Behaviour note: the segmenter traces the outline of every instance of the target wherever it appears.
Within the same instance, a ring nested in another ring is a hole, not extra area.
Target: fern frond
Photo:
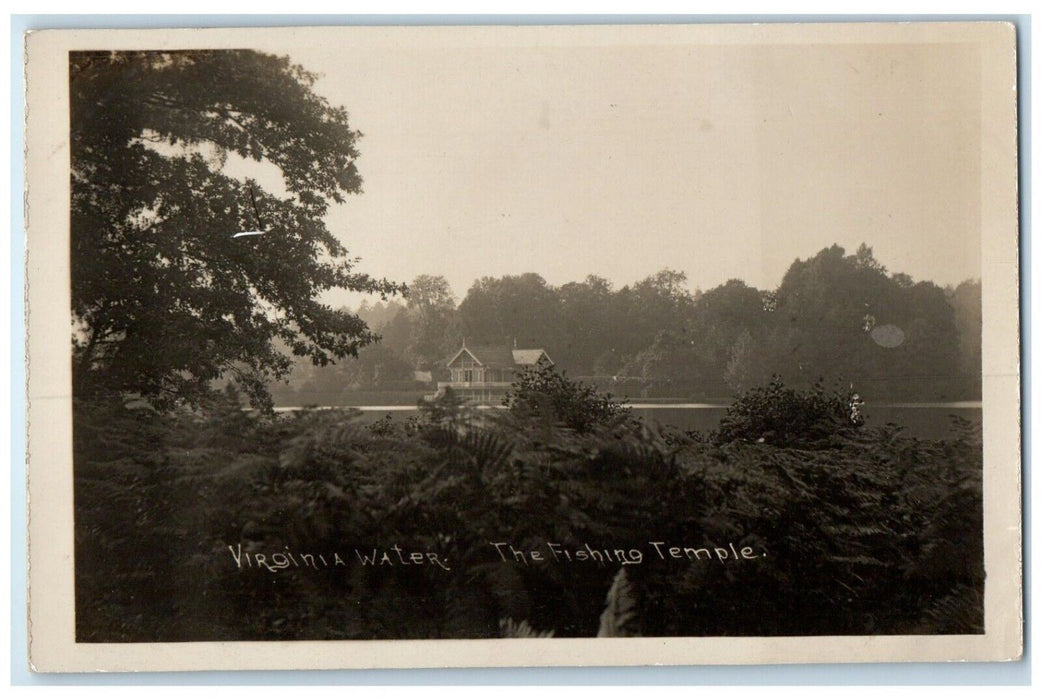
[[[501,637],[506,638],[550,638],[554,636],[554,631],[538,631],[532,628],[527,621],[515,622],[511,617],[500,619],[499,624]]]
[[[624,566],[617,572],[606,598],[606,608],[601,616],[598,637],[640,637],[640,613],[638,597],[635,588],[629,580]]]

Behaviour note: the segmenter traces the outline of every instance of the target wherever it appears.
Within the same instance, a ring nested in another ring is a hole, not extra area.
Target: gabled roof
[[[550,364],[554,364],[552,360],[542,348],[536,349],[512,349],[513,361],[518,365],[534,365],[538,363],[543,356]]]
[[[510,367],[514,366],[514,360],[508,347],[496,345],[478,345],[472,347],[470,346],[464,347],[482,366],[495,368]]]
[[[492,368],[511,368],[536,364],[542,356],[546,355],[547,361],[551,358],[541,349],[511,349],[505,346],[493,345],[479,345],[475,346],[464,346],[445,364],[450,367],[465,353],[470,355],[481,366]]]
[[[472,357],[476,361],[480,363],[477,359],[469,350],[466,346],[464,346],[458,351],[446,362],[446,366],[451,366],[461,355],[466,353]]]

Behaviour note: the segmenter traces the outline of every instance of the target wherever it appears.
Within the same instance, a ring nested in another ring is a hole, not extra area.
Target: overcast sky
[[[945,285],[980,276],[980,60],[974,48],[962,44],[730,46],[417,46],[406,43],[394,48],[298,45],[289,50],[292,59],[322,76],[315,89],[350,112],[352,126],[364,133],[359,145],[364,191],[332,211],[327,222],[369,273],[406,281],[421,273],[445,275],[460,300],[477,277],[537,272],[554,286],[598,273],[621,287],[667,267],[686,271],[691,288],[707,289],[737,277],[759,288],[776,287],[790,263],[836,242],[852,252],[864,240],[888,268]],[[341,294],[330,301],[358,299]]]

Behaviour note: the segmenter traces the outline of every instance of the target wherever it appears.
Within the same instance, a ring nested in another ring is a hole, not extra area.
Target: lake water
[[[950,403],[912,403],[866,404],[863,409],[867,426],[881,426],[887,423],[894,423],[905,427],[907,436],[925,439],[937,439],[949,436],[951,421],[950,416],[957,416],[980,425],[982,418],[981,402],[954,402]],[[630,407],[636,415],[687,430],[709,431],[715,429],[726,411],[727,406],[716,404],[653,404],[631,403]],[[362,412],[360,419],[363,423],[372,423],[390,414],[394,419],[404,420],[419,413],[414,406],[404,405],[354,406]],[[295,407],[279,407],[276,412],[299,410]],[[348,408],[344,407],[324,407],[329,408]]]

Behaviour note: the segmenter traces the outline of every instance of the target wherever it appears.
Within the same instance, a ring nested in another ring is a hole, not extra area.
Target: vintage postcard
[[[1016,35],[1008,23],[824,24],[293,28],[129,31],[42,31],[26,36],[30,655],[35,671],[351,668],[1011,660],[1022,652]]]

